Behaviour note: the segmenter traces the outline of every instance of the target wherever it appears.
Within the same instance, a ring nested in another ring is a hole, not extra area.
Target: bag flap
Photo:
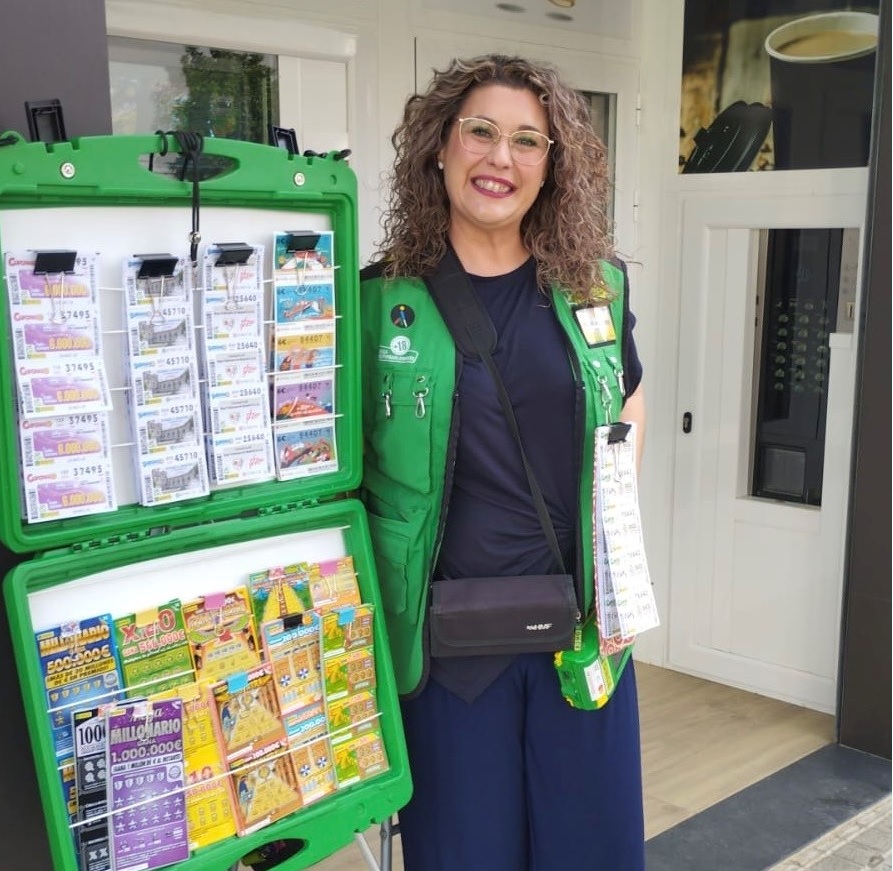
[[[541,575],[516,577],[447,579],[434,583],[431,613],[431,631],[441,644],[459,648],[515,646],[542,642],[547,648],[556,650],[566,645],[576,626],[578,614],[572,578],[568,575]]]

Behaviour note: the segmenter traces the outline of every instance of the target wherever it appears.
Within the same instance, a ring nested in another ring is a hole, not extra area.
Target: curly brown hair
[[[603,300],[605,294],[599,261],[613,254],[606,208],[609,187],[605,146],[594,132],[585,99],[562,82],[555,67],[514,57],[495,54],[468,59],[454,59],[444,71],[436,71],[426,92],[408,97],[402,120],[390,139],[397,154],[391,175],[388,208],[383,221],[384,236],[379,249],[385,277],[431,275],[447,248],[450,219],[449,199],[436,158],[468,93],[478,86],[497,84],[531,91],[545,108],[553,144],[544,186],[521,224],[522,242],[536,260],[539,284],[545,288],[554,283],[566,288],[577,301]]]

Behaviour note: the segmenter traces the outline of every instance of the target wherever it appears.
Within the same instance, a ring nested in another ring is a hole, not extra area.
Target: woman
[[[413,778],[414,796],[399,816],[406,871],[565,871],[570,868],[639,871],[644,868],[638,717],[633,668],[629,662],[607,706],[590,712],[571,708],[562,698],[551,653],[433,659],[429,654],[427,614],[431,584],[443,578],[503,577],[555,573],[555,561],[537,515],[519,452],[497,399],[493,380],[481,360],[460,355],[424,284],[451,245],[496,329],[499,340],[492,355],[511,399],[525,449],[545,498],[566,565],[585,580],[587,609],[592,606],[591,431],[612,414],[637,424],[640,446],[645,410],[621,265],[606,263],[612,254],[605,208],[608,187],[604,146],[594,135],[585,102],[547,66],[496,55],[455,62],[434,77],[426,93],[410,97],[392,140],[397,152],[380,261],[363,273],[362,304],[365,454],[363,496],[368,509]],[[608,377],[595,378],[587,357],[592,320],[610,333]],[[558,317],[579,309],[587,318]]]

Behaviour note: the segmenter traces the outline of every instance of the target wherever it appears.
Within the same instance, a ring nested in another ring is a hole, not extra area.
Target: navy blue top
[[[464,358],[458,389],[459,432],[454,480],[436,578],[451,578],[545,574],[558,572],[535,508],[517,444],[509,430],[491,377],[482,360]],[[496,329],[499,341],[492,356],[510,397],[529,461],[542,490],[568,571],[573,571],[575,537],[579,508],[577,450],[574,437],[574,381],[564,334],[547,298],[537,287],[535,260],[530,259],[511,273],[493,277],[469,276]],[[511,663],[511,655],[431,659],[431,677],[453,692],[471,702]],[[643,371],[632,338],[633,316],[627,311],[623,367],[628,393],[635,391]]]

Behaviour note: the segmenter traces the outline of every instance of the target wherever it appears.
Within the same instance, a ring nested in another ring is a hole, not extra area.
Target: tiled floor
[[[844,871],[891,871],[891,838],[891,799],[889,795],[773,867],[770,871]]]

